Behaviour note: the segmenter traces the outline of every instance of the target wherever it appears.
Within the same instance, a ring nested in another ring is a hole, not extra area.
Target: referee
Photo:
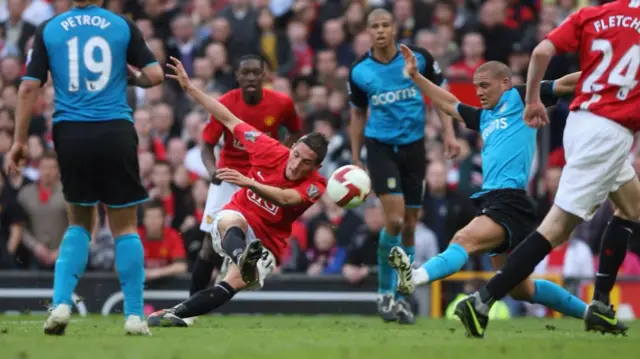
[[[39,26],[27,60],[27,69],[19,89],[14,143],[9,153],[7,164],[10,171],[17,171],[26,158],[26,142],[32,111],[41,86],[46,82],[50,71],[54,86],[53,138],[60,168],[64,195],[69,205],[69,225],[60,246],[54,274],[53,308],[44,326],[44,334],[63,335],[70,319],[73,292],[87,262],[96,206],[100,203],[107,205],[111,231],[115,237],[116,265],[124,295],[125,333],[133,335],[150,335],[143,313],[144,251],[137,232],[136,205],[149,198],[140,180],[137,156],[137,136],[126,97],[126,88],[128,84],[146,88],[160,84],[163,80],[163,71],[143,39],[141,32],[130,20],[101,8],[102,0],[74,1],[73,8],[52,18]],[[128,63],[143,70],[138,71]]]

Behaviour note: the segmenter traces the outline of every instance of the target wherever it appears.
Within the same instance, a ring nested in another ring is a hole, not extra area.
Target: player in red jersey
[[[183,319],[208,313],[226,303],[240,290],[262,287],[265,278],[273,269],[279,261],[294,221],[316,202],[325,191],[326,180],[317,172],[327,152],[328,140],[320,133],[310,133],[298,140],[290,149],[241,120],[219,102],[192,86],[180,61],[172,57],[173,65],[168,65],[176,74],[166,76],[178,81],[183,89],[213,115],[216,120],[229,130],[250,155],[250,167],[247,176],[232,168],[222,168],[217,171],[216,178],[242,187],[213,219],[213,246],[216,252],[225,258],[228,269],[222,281],[211,287],[200,291],[175,307],[154,313],[149,318],[149,326],[188,326]]]
[[[192,295],[207,287],[211,281],[213,269],[220,264],[220,260],[213,250],[209,236],[213,229],[213,220],[222,207],[227,204],[239,187],[231,183],[216,179],[217,168],[232,168],[246,176],[250,168],[249,154],[231,132],[212,116],[202,135],[205,143],[202,149],[203,161],[211,177],[212,182],[209,188],[203,217],[200,227],[207,235],[193,269],[190,293]],[[235,115],[265,134],[277,139],[281,125],[286,127],[289,133],[285,141],[288,146],[298,139],[301,128],[301,121],[295,110],[293,101],[290,97],[268,89],[263,89],[264,69],[265,63],[261,57],[254,55],[247,55],[240,58],[236,75],[240,88],[227,92],[218,100]],[[224,134],[224,143],[217,164],[214,152],[214,148]]]
[[[607,197],[614,203],[616,210],[603,235],[599,269],[596,278],[594,298],[584,314],[585,329],[617,334],[626,334],[628,327],[616,319],[615,312],[609,302],[609,294],[615,282],[618,270],[626,255],[627,243],[640,217],[640,183],[629,160],[634,132],[640,130],[640,119],[635,108],[640,102],[640,90],[637,86],[640,63],[640,0],[620,0],[597,7],[584,8],[573,14],[536,47],[529,65],[524,119],[531,127],[541,127],[548,123],[548,117],[539,96],[539,85],[552,56],[558,53],[578,53],[582,72],[576,90],[575,98],[571,104],[563,138],[566,162],[553,206],[537,230],[529,235],[510,255],[502,269],[480,290],[458,304],[456,311],[470,335],[482,337],[488,322],[487,313],[493,303],[503,297],[516,285],[534,271],[534,267],[554,248],[567,241],[576,226],[584,220],[589,220]]]

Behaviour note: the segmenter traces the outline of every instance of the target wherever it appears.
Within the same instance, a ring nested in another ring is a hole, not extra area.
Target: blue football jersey
[[[130,20],[94,5],[83,7],[75,7],[54,17],[40,25],[37,29],[32,48],[27,57],[27,70],[23,79],[39,80],[43,85],[47,80],[49,70],[53,81],[55,96],[53,122],[66,121],[79,121],[132,120],[132,111],[127,102],[126,90],[128,78],[127,63],[140,68],[157,63],[155,57],[146,44],[139,29]]]
[[[370,109],[370,114],[365,127],[364,134],[366,138],[372,138],[384,143],[395,145],[403,145],[417,141],[424,137],[425,117],[426,107],[420,90],[410,78],[404,76],[403,71],[405,62],[399,50],[397,54],[389,63],[382,63],[376,60],[370,52],[358,60],[351,68],[349,77],[348,88],[351,105],[363,110]],[[411,47],[416,57],[419,72],[436,84],[441,85],[444,81],[439,66],[430,53],[421,48]]]
[[[536,146],[536,138],[537,130],[527,126],[523,119],[525,106],[524,99],[526,87],[522,85],[505,91],[495,107],[491,109],[481,109],[459,103],[457,107],[459,113],[465,122],[468,128],[479,132],[484,143],[481,151],[483,179],[482,191],[475,193],[472,197],[478,197],[487,192],[499,189],[519,189],[526,190]],[[545,82],[541,88],[542,102],[547,106],[553,106],[559,99],[553,95],[553,82]]]

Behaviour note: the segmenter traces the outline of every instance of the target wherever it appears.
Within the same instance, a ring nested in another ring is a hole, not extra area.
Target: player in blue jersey
[[[143,313],[144,253],[137,231],[136,205],[149,198],[140,180],[137,156],[137,135],[133,126],[132,111],[127,104],[126,91],[128,83],[146,88],[159,84],[163,81],[163,71],[145,42],[139,29],[130,20],[101,8],[102,0],[74,1],[74,8],[52,18],[39,26],[28,58],[26,74],[22,79],[16,113],[17,122],[14,143],[8,157],[9,170],[17,171],[26,158],[26,143],[31,113],[40,88],[46,82],[50,71],[54,86],[53,140],[59,163],[64,194],[69,206],[69,225],[59,249],[59,256],[55,264],[53,306],[43,328],[46,334],[63,335],[70,318],[73,292],[86,266],[97,203],[107,204],[110,227],[115,238],[116,264],[124,296],[125,332],[132,335],[150,335]],[[143,69],[138,71],[127,64]]]
[[[360,166],[360,152],[364,141],[367,152],[367,165],[375,193],[380,199],[385,215],[385,226],[380,235],[378,250],[378,310],[384,321],[398,321],[403,324],[411,324],[415,320],[408,304],[395,290],[396,273],[390,266],[387,259],[391,248],[402,243],[406,252],[413,256],[414,250],[414,234],[422,201],[423,183],[426,169],[425,126],[427,108],[419,90],[411,80],[402,74],[404,62],[396,42],[396,26],[390,13],[385,10],[379,9],[371,12],[367,20],[368,31],[374,47],[351,67],[348,85],[351,105],[351,134],[353,162]],[[424,76],[441,86],[444,81],[437,63],[426,50],[415,48],[419,70]],[[448,152],[458,152],[459,148],[456,141],[450,116],[440,112],[440,118],[443,122],[445,144]],[[367,109],[371,113],[366,119]]]
[[[482,65],[474,74],[474,83],[483,108],[477,108],[463,104],[452,94],[436,85],[417,71],[416,57],[408,47],[402,46],[401,50],[407,64],[404,71],[413,79],[424,95],[428,96],[435,105],[458,120],[464,122],[468,128],[479,132],[484,142],[482,153],[483,185],[482,190],[472,196],[478,210],[477,215],[469,224],[455,234],[446,250],[417,269],[412,269],[407,255],[399,246],[392,249],[389,259],[393,267],[397,268],[399,277],[398,284],[399,292],[412,293],[416,286],[444,278],[462,269],[470,254],[490,252],[493,266],[498,270],[506,260],[507,253],[522,241],[536,224],[535,204],[525,191],[527,185],[536,144],[536,130],[527,126],[523,120],[525,85],[511,86],[511,70],[507,65],[493,61]],[[509,293],[515,299],[541,304],[571,317],[582,318],[586,310],[586,303],[551,281],[527,278]],[[546,106],[555,105],[559,96],[572,95],[581,73],[574,73],[555,81],[544,81],[541,86],[541,96]]]

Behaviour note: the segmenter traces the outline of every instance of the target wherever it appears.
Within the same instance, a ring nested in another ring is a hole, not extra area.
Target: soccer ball
[[[326,191],[331,200],[340,206],[346,209],[356,208],[364,202],[371,190],[371,181],[365,170],[353,165],[346,165],[336,170],[329,179]]]

